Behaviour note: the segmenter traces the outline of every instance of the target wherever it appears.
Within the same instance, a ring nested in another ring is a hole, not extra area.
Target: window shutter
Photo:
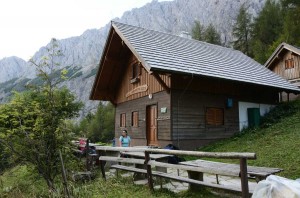
[[[289,69],[294,68],[294,61],[292,57],[291,59],[289,59],[285,60],[285,69]]]
[[[138,112],[136,111],[134,112],[132,112],[132,126],[137,127],[138,127]]]
[[[126,125],[126,115],[127,114],[123,113],[121,114],[120,115],[120,127],[125,127]]]
[[[219,126],[220,125],[224,125],[224,110],[221,108],[207,108],[206,111],[206,124],[211,125]]]

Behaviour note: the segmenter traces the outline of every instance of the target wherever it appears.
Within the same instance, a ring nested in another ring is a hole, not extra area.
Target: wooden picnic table
[[[240,165],[238,164],[233,164],[218,162],[202,160],[194,160],[190,161],[180,162],[180,164],[192,166],[199,168],[203,171],[202,175],[197,175],[192,171],[188,171],[190,177],[198,177],[203,180],[203,172],[207,173],[219,175],[232,176],[240,177]],[[266,178],[267,176],[281,172],[284,170],[279,168],[261,167],[251,166],[247,166],[247,173],[249,178],[255,178],[257,182],[262,180]],[[218,176],[217,178],[217,184],[218,182]]]

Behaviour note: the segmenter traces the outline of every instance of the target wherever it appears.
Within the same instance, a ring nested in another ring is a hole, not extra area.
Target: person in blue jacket
[[[119,139],[119,143],[120,147],[130,147],[131,143],[131,139],[129,135],[128,137],[128,133],[127,130],[123,130],[122,133],[122,134]]]

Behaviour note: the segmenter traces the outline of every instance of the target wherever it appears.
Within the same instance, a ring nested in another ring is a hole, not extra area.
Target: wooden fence
[[[197,168],[195,167],[180,165],[164,164],[150,159],[150,154],[166,154],[171,155],[190,156],[210,158],[216,158],[235,159],[239,160],[240,173],[239,175],[241,179],[241,190],[243,198],[249,197],[248,173],[247,172],[247,159],[256,159],[256,153],[225,152],[205,152],[195,151],[175,150],[159,149],[145,148],[123,147],[96,146],[96,150],[100,153],[113,152],[113,151],[118,152],[144,152],[144,164],[146,167],[146,173],[148,181],[148,185],[151,190],[153,190],[153,182],[152,175],[156,176],[165,177],[167,174],[162,174],[152,173],[151,165],[167,167],[175,167],[179,169],[182,168],[186,170],[197,170]],[[122,161],[131,162],[130,158],[124,161],[120,158],[102,158],[102,162],[100,155],[101,169],[103,174],[105,175],[104,168],[104,161],[118,161],[118,162]],[[211,188],[217,185],[210,185]],[[132,163],[134,163],[134,159],[132,159]],[[199,182],[195,184],[203,184]],[[219,172],[215,174],[220,174]]]

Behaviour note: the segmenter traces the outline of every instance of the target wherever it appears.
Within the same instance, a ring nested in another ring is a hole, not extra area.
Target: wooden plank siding
[[[122,103],[118,104],[116,109],[115,137],[120,137],[122,129],[127,129],[129,134],[132,139],[146,139],[146,107],[152,105],[157,105],[157,113],[158,117],[157,122],[157,128],[158,140],[171,140],[171,135],[170,106],[170,95],[164,91],[161,92],[155,93],[151,99],[147,96],[132,100]],[[132,120],[132,112],[138,112],[138,127],[131,126]],[[120,127],[120,123],[118,121],[121,113],[126,113],[126,127]],[[166,108],[166,113],[161,113],[161,108]]]
[[[277,99],[278,101],[278,92],[274,89],[265,89],[249,84],[239,83],[231,81],[201,77],[184,76],[172,75],[172,84],[171,99],[172,103],[171,107],[172,111],[172,133],[173,141],[180,140],[180,141],[189,140],[213,140],[230,137],[235,133],[239,131],[239,116],[238,103],[239,101],[264,103],[267,104],[274,104]],[[224,115],[224,124],[219,126],[211,125],[207,124],[206,119],[206,108],[218,108],[223,109]],[[226,103],[228,98],[232,99],[233,103],[231,108],[227,108]]]
[[[226,108],[226,96],[222,95],[206,94],[201,93],[192,91],[187,91],[181,96],[182,90],[172,90],[172,112],[173,124],[172,128],[173,132],[173,140],[180,139],[214,139],[225,138],[230,136],[234,133],[239,131],[239,125],[238,102],[239,101],[235,100],[232,108]],[[205,115],[206,111],[206,108],[220,108],[224,110],[224,125],[216,126],[207,124]]]
[[[116,96],[116,104],[121,103],[139,98],[147,96],[150,94],[158,93],[159,92],[164,91],[164,89],[162,85],[155,79],[155,77],[147,72],[145,68],[140,65],[140,74],[138,77],[138,82],[133,83],[129,82],[132,80],[132,65],[138,61],[132,53],[131,56],[127,64],[125,73],[122,77],[120,85],[117,90],[118,90]],[[129,92],[141,86],[146,86],[144,85],[148,86],[146,91],[141,91],[141,92],[130,95],[127,98],[126,96]],[[169,87],[170,87],[170,78],[168,75],[164,75],[160,74],[159,76],[165,84]]]
[[[272,71],[286,79],[292,82],[297,79],[299,79],[300,81],[300,56],[290,51],[285,51],[287,52],[283,54],[281,59],[274,64],[271,69]],[[286,61],[292,59],[294,64],[294,68],[286,69],[285,64]]]

